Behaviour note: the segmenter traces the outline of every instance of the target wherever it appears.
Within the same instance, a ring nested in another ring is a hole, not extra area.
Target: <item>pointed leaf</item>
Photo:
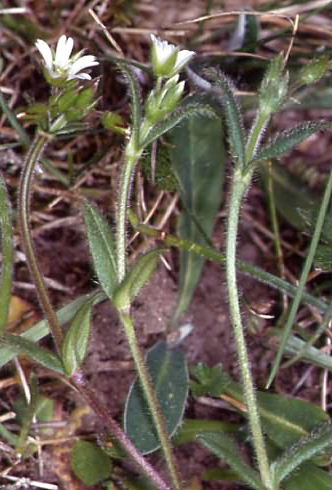
[[[62,359],[66,373],[70,376],[79,368],[84,361],[87,352],[90,334],[91,321],[91,317],[93,302],[89,301],[83,305],[77,313],[70,326],[65,336],[62,348]]]
[[[99,282],[108,296],[111,297],[117,284],[116,262],[116,258],[113,234],[108,224],[96,207],[86,202],[84,205],[84,218],[87,229],[90,250],[92,255],[95,269]]]
[[[129,83],[131,99],[132,123],[132,129],[136,146],[138,146],[139,140],[139,130],[141,126],[142,114],[141,102],[140,97],[140,87],[136,76],[134,72],[132,67],[126,62],[121,60],[117,60],[116,63],[125,76]]]
[[[280,448],[284,449],[298,442],[302,437],[307,436],[320,424],[329,421],[329,415],[318,406],[303,400],[289,396],[277,394],[272,394],[264,392],[257,392],[257,401],[263,429],[267,436]],[[224,393],[238,401],[245,403],[240,384],[231,381],[224,386]],[[246,417],[246,412],[243,413]]]
[[[287,341],[285,353],[286,357],[292,357],[296,356],[301,352],[301,361],[309,363],[320,367],[328,370],[332,373],[332,357],[321,350],[312,346],[307,345],[305,341],[294,335],[290,335]],[[280,344],[280,339],[282,335],[282,331],[278,329],[273,329],[272,331],[274,335],[272,341],[273,346]]]
[[[228,464],[239,476],[243,482],[247,483],[252,488],[259,490],[263,490],[264,487],[260,479],[258,472],[254,470],[246,463],[241,454],[241,452],[235,441],[229,436],[225,434],[217,434],[213,432],[198,435],[198,441],[204,446]]]
[[[179,349],[170,349],[165,342],[161,341],[156,344],[148,351],[146,360],[147,366],[151,376],[154,389],[166,422],[167,429],[171,437],[174,434],[181,423],[188,392],[188,376],[187,367],[184,355]],[[143,454],[147,454],[157,450],[160,446],[159,439],[157,433],[138,379],[136,379],[130,389],[126,403],[124,418],[124,427],[126,432],[135,445]]]
[[[238,425],[232,423],[219,421],[220,420],[198,419],[185,419],[174,438],[173,442],[176,446],[189,443],[190,442],[196,442],[199,435],[205,433],[210,432],[223,434],[228,433],[235,433],[238,429]]]
[[[216,85],[222,89],[222,98],[220,99],[225,111],[225,117],[227,128],[227,132],[232,152],[237,164],[240,168],[244,168],[245,164],[245,137],[241,112],[235,97],[235,91],[229,79],[220,71],[215,79]]]
[[[321,425],[309,434],[309,435],[302,438],[294,445],[287,449],[278,460],[273,463],[272,468],[274,479],[277,485],[299,466],[304,462],[312,458],[319,453],[329,448],[331,455],[332,443],[332,423],[326,423]]]
[[[323,470],[314,465],[307,462],[300,467],[295,473],[283,483],[283,488],[286,490],[311,490],[315,489],[324,490],[331,490],[331,473]]]
[[[71,453],[71,466],[76,476],[86,485],[92,486],[108,478],[111,473],[111,465],[110,458],[106,455],[104,451],[95,444],[85,441],[77,441]]]
[[[167,249],[155,249],[147,253],[138,257],[133,267],[129,271],[123,281],[114,293],[113,302],[116,307],[120,310],[125,310],[129,308],[133,300],[148,281],[153,273],[156,269],[161,253]]]
[[[217,214],[220,207],[222,196],[222,188],[225,171],[225,151],[223,143],[223,138],[221,120],[217,118],[212,119],[205,116],[197,117],[190,116],[171,132],[170,141],[172,145],[171,154],[173,169],[178,181],[183,210],[180,217],[178,228],[180,238],[205,244],[211,237]],[[200,278],[204,262],[204,258],[184,250],[180,255],[180,282],[177,307],[174,322],[187,309]]]
[[[51,370],[55,371],[64,375],[64,371],[61,360],[58,356],[40,347],[35,343],[21,336],[11,335],[4,335],[0,337],[0,344],[7,346],[14,355],[25,354],[30,357],[38,363]]]
[[[6,188],[5,182],[0,173],[0,232],[1,242],[2,262],[0,284],[0,334],[4,332],[8,320],[10,300],[12,287],[13,271],[14,257],[13,234],[13,226],[11,218],[11,209],[9,199]]]
[[[58,310],[57,314],[57,318],[61,326],[71,321],[77,312],[86,301],[93,297],[94,299],[94,304],[100,303],[100,302],[105,300],[105,294],[99,290],[91,292],[93,293],[83,295]],[[19,338],[27,339],[31,341],[36,342],[40,340],[49,334],[49,328],[46,320],[42,320],[24,332],[22,334]],[[16,353],[10,348],[6,346],[2,348],[0,345],[0,368],[15,357]]]
[[[276,158],[281,156],[285,153],[290,150],[310,136],[318,131],[326,129],[331,129],[331,123],[324,121],[312,121],[303,123],[289,130],[284,131],[276,137],[274,141],[268,144],[259,151],[256,155],[254,161]]]
[[[216,118],[216,111],[211,104],[202,102],[203,99],[195,96],[191,96],[184,100],[181,104],[173,113],[160,123],[155,125],[148,134],[142,144],[143,147],[147,147],[154,141],[173,128],[186,118],[203,115],[207,117]]]
[[[257,395],[258,403],[264,429],[266,433],[276,445],[282,448],[287,448],[291,445],[299,441],[302,437],[307,436],[318,424],[328,420],[328,415],[319,407],[306,401],[283,395],[278,395],[260,392]]]
[[[274,196],[277,210],[291,225],[300,230],[311,234],[317,220],[317,216],[319,212],[321,196],[319,196],[308,188],[308,186],[304,184],[276,161],[272,161],[270,166],[261,165],[259,169],[265,184],[269,175],[272,180]],[[332,232],[331,221],[328,214],[325,220],[322,232],[322,238],[332,245]]]

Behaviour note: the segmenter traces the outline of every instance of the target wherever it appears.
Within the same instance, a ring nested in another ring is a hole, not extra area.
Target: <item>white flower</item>
[[[152,47],[151,50],[151,60],[153,71],[156,76],[170,78],[179,73],[195,54],[195,52],[187,50],[181,50],[177,47],[167,42],[162,40],[151,34]]]
[[[62,35],[58,40],[55,53],[44,40],[38,39],[35,44],[43,58],[43,61],[48,74],[51,79],[66,79],[64,80],[80,79],[91,80],[91,76],[87,73],[78,73],[85,69],[99,64],[95,57],[96,56],[88,55],[81,56],[82,51],[77,53],[71,57],[74,42],[72,38]]]

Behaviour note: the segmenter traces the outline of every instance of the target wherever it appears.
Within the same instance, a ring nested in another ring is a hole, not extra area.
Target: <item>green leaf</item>
[[[309,189],[294,176],[277,162],[272,160],[270,168],[264,165],[258,166],[265,184],[269,174],[273,184],[273,189],[277,211],[294,227],[302,231],[307,231],[310,226],[309,220],[316,212],[319,206],[319,200],[316,194]]]
[[[263,490],[264,486],[260,479],[259,473],[251,468],[243,459],[240,449],[232,438],[225,434],[217,434],[213,432],[207,433],[198,435],[198,441],[205,447],[211,451],[221,459],[224,461],[236,472],[243,482],[247,483],[252,488],[258,490]]]
[[[200,115],[204,115],[207,117],[216,118],[216,111],[211,104],[203,103],[201,98],[194,96],[186,98],[176,110],[162,122],[155,125],[148,134],[144,141],[142,143],[142,147],[146,147],[176,126],[184,119],[195,116],[199,118]]]
[[[322,368],[327,369],[332,373],[332,357],[319,349],[312,346],[308,346],[306,342],[294,335],[290,335],[287,341],[285,352],[285,354],[289,357],[297,356],[301,352],[301,361],[307,362]],[[278,329],[274,329],[272,330],[274,337],[272,341],[272,345],[274,345],[276,339],[279,343],[283,332]]]
[[[297,443],[284,451],[281,457],[273,463],[271,468],[273,473],[273,478],[277,485],[282,481],[300,465],[311,458],[329,448],[331,454],[332,444],[332,427],[331,423],[326,423],[321,425],[313,431],[307,436],[304,437],[297,441]]]
[[[15,448],[18,453],[22,454],[27,445],[27,441],[33,420],[34,416],[35,416],[38,404],[38,391],[37,378],[32,374],[29,381],[31,398],[29,402],[26,406],[24,411],[24,415],[21,422],[21,426],[19,435],[17,439]]]
[[[329,129],[332,127],[330,122],[322,121],[310,121],[301,124],[289,130],[284,131],[277,136],[274,141],[263,147],[255,156],[254,161],[270,159],[279,157],[290,150],[313,134],[320,130]]]
[[[180,427],[178,431],[173,440],[174,445],[178,446],[179,445],[186,444],[190,442],[195,442],[200,434],[208,432],[218,433],[222,434],[236,432],[238,428],[237,424],[233,424],[228,422],[222,422],[218,420],[200,419],[185,419],[183,423]]]
[[[309,402],[285,395],[273,394],[262,392],[257,392],[257,401],[264,432],[279,448],[285,449],[299,441],[302,437],[307,436],[320,424],[329,421],[329,416],[320,407]],[[241,385],[230,380],[228,384],[225,384],[224,393],[243,403],[245,403],[242,393]],[[244,413],[245,417],[248,414]]]
[[[331,473],[323,470],[314,465],[307,462],[307,463],[303,465],[289,478],[284,482],[283,487],[286,490],[311,490],[315,489],[324,490],[331,490]]]
[[[180,238],[190,240],[196,243],[206,243],[211,237],[213,229],[222,198],[222,189],[225,171],[225,151],[223,143],[223,137],[221,120],[217,118],[212,119],[206,116],[196,117],[192,115],[171,132],[170,141],[172,146],[170,152],[173,165],[173,169],[178,181],[183,210],[178,223],[178,231]],[[188,251],[182,251],[180,255],[180,280],[177,307],[173,318],[175,324],[182,313],[186,312],[200,278],[205,259]]]
[[[142,116],[142,112],[140,96],[140,89],[138,81],[136,76],[133,70],[130,65],[126,62],[121,60],[117,60],[116,63],[125,76],[129,83],[132,104],[131,108],[132,112],[132,128],[135,144],[138,148],[139,140],[139,131],[141,126]]]
[[[308,436],[313,429],[319,424],[329,420],[328,415],[320,407],[305,401],[288,396],[257,392],[257,399],[264,431],[273,442],[279,447],[284,449],[296,443],[303,437]]]
[[[314,261],[315,263],[316,268],[320,269],[324,272],[332,272],[332,252],[331,245],[327,245],[322,243],[318,245],[316,252]]]
[[[184,355],[179,349],[170,349],[163,340],[157,343],[148,351],[146,361],[148,370],[151,376],[154,389],[166,422],[166,426],[170,435],[174,435],[182,420],[184,410],[188,392],[188,376],[187,367]],[[125,431],[138,449],[145,455],[159,449],[160,445],[158,436],[156,432],[152,418],[138,379],[136,379],[130,389],[126,403],[124,418],[124,425]]]
[[[57,318],[61,326],[71,321],[83,304],[85,304],[90,298],[94,298],[94,305],[106,299],[104,293],[96,290],[86,296],[86,293],[58,310],[57,314]],[[37,342],[49,334],[49,328],[46,320],[42,320],[23,333],[18,338],[26,339],[34,342]],[[0,368],[16,356],[17,353],[10,347],[6,346],[4,347],[0,347]]]
[[[66,333],[62,347],[62,359],[65,370],[68,376],[70,376],[80,367],[84,360],[87,352],[91,326],[91,316],[93,304],[93,301],[90,300],[82,306],[75,316],[67,332]]]
[[[108,224],[96,207],[86,202],[84,205],[84,218],[87,229],[88,238],[90,250],[92,255],[95,269],[98,279],[106,294],[111,298],[117,284],[116,261],[116,257],[113,234]]]
[[[328,73],[331,67],[331,61],[330,57],[326,55],[323,55],[315,59],[304,65],[301,69],[298,74],[298,80],[303,84],[309,85],[314,83],[319,80]]]
[[[190,386],[191,390],[195,396],[207,396],[219,397],[224,391],[226,386],[230,381],[229,377],[222,370],[220,364],[213,367],[209,367],[204,363],[197,363],[199,364],[190,367],[190,374],[198,381],[192,381]]]
[[[114,293],[113,302],[118,309],[123,311],[129,308],[132,302],[146,283],[147,283],[153,273],[156,269],[161,253],[166,249],[154,249],[145,254],[138,257],[135,263],[126,275],[123,281]]]
[[[30,357],[38,363],[51,370],[55,371],[64,375],[64,371],[61,360],[58,356],[40,347],[35,343],[21,336],[11,335],[2,335],[0,338],[0,344],[5,345],[14,355],[25,354]]]
[[[4,332],[8,321],[9,309],[11,295],[13,274],[14,255],[13,236],[13,226],[11,216],[11,210],[9,198],[7,192],[5,182],[0,173],[0,230],[1,244],[2,262],[0,284],[0,334]]]
[[[232,84],[222,72],[218,72],[218,76],[214,75],[216,85],[222,89],[223,95],[220,100],[224,108],[227,128],[227,132],[233,156],[237,163],[236,163],[240,168],[244,168],[245,164],[245,137],[241,112],[236,100],[235,91]]]
[[[110,475],[112,466],[109,458],[102,449],[101,449],[95,444],[85,441],[77,441],[71,453],[71,466],[76,476],[85,484],[90,486],[95,485],[103,480],[107,479]]]

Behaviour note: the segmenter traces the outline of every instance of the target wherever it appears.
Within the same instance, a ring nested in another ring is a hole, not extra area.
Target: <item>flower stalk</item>
[[[261,477],[264,484],[269,490],[273,490],[273,484],[262,430],[250,367],[243,326],[242,324],[236,273],[236,245],[240,211],[243,198],[247,190],[251,180],[253,169],[244,175],[238,168],[234,174],[229,207],[228,225],[226,241],[226,273],[230,312],[240,367],[244,394],[244,399],[248,407],[248,414],[249,422]]]
[[[61,356],[64,335],[50,300],[44,278],[39,266],[35,251],[29,223],[30,199],[32,179],[35,167],[41,157],[47,143],[49,135],[38,132],[25,159],[19,187],[19,194],[20,198],[18,207],[21,232],[22,243],[40,302],[48,321],[51,333],[53,337],[57,352]],[[104,404],[100,401],[95,393],[89,386],[82,370],[77,370],[70,378],[71,383],[79,392],[96,414],[106,425],[121,447],[136,464],[138,467],[159,490],[171,490],[171,489],[135,447],[113,418]]]
[[[21,232],[22,245],[24,250],[29,268],[35,284],[38,297],[47,319],[57,352],[61,354],[61,347],[63,339],[63,333],[59,324],[54,310],[51,304],[43,275],[40,269],[36,255],[30,228],[29,218],[30,210],[30,197],[32,180],[35,168],[47,143],[49,137],[47,134],[37,132],[35,137],[24,161],[19,188],[19,198],[18,209]]]

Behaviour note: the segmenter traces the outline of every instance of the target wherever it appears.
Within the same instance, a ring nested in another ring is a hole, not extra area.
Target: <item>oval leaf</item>
[[[180,217],[178,228],[180,238],[197,243],[207,244],[207,239],[210,239],[221,202],[225,168],[225,151],[223,143],[223,137],[221,120],[217,118],[212,119],[205,116],[198,117],[189,117],[171,132],[170,139],[172,145],[171,154],[173,169],[178,181],[183,210]],[[203,265],[206,260],[198,255],[187,251],[182,251],[180,255],[180,280],[178,302],[174,318],[174,323],[187,309],[200,278]]]
[[[111,298],[117,284],[116,263],[116,258],[113,234],[108,224],[96,207],[86,202],[84,205],[84,218],[86,226],[90,250],[93,258],[94,267],[99,281],[105,292]]]
[[[71,453],[71,466],[76,476],[86,485],[94,485],[109,477],[111,472],[111,465],[109,457],[105,454],[106,453],[95,444],[85,441],[77,441]]]
[[[154,389],[166,422],[167,429],[170,436],[174,435],[182,419],[188,392],[188,374],[187,367],[184,355],[180,350],[168,348],[166,342],[162,341],[156,344],[148,351],[146,361],[149,372],[151,376]],[[137,378],[130,389],[126,403],[124,418],[124,425],[125,431],[138,449],[145,455],[159,449],[160,445],[158,436],[155,429],[154,424],[138,380]]]

